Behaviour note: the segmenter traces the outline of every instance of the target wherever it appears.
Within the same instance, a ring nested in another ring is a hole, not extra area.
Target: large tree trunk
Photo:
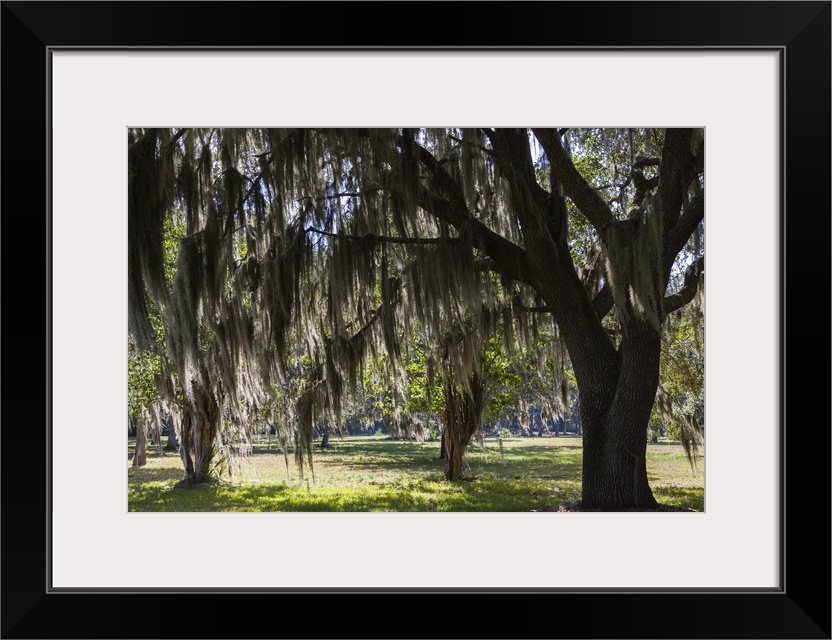
[[[217,432],[218,409],[213,399],[206,394],[203,398],[203,411],[198,414],[196,425],[194,443],[194,464],[196,475],[195,482],[204,482],[210,480],[209,472],[215,453],[215,444]]]
[[[647,424],[658,386],[661,335],[647,320],[628,307],[621,311],[622,337],[618,350],[601,322],[576,272],[569,252],[561,237],[555,263],[541,262],[539,286],[544,298],[552,309],[572,362],[579,392],[579,428],[583,438],[582,507],[609,510],[654,508],[656,504],[647,480],[646,465]]]
[[[172,425],[168,433],[167,443],[164,449],[175,451],[178,449],[178,442],[175,430]]]
[[[387,433],[391,439],[395,440],[399,439],[399,431],[397,422],[393,418],[392,414],[385,413],[382,418],[382,423],[384,426],[382,431]]]
[[[219,414],[218,404],[210,392],[203,392],[196,395],[192,404],[187,402],[183,410],[180,453],[185,471],[185,479],[188,483],[195,484],[210,481],[210,465],[215,453],[214,445],[216,440]]]
[[[647,326],[641,326],[627,331],[622,343],[620,373],[608,380],[609,386],[615,385],[613,398],[608,398],[592,389],[582,394],[580,407],[583,433],[582,507],[607,510],[650,509],[657,505],[648,482],[646,462],[647,426],[658,383],[660,340],[659,334]]]
[[[144,426],[141,419],[136,421],[136,444],[134,454],[132,460],[132,466],[137,467],[141,467],[147,465],[147,440]]]
[[[451,440],[444,462],[444,467],[445,479],[451,481],[462,480],[464,477],[464,455],[468,443],[459,442],[455,440]],[[470,437],[467,439],[470,441]]]
[[[470,441],[480,424],[482,402],[483,398],[483,379],[479,374],[475,373],[471,375],[470,393],[456,387],[452,380],[446,380],[444,385],[445,407],[443,414],[443,438],[446,455],[444,459],[444,467],[445,479],[451,481],[464,479],[464,457],[465,451]]]
[[[184,480],[190,482],[194,475],[194,469],[192,453],[192,424],[195,418],[192,411],[185,406],[182,410],[181,425],[181,443],[179,451],[184,469]]]
[[[172,415],[168,415],[165,422],[167,429],[167,442],[164,450],[171,450],[176,451],[179,445],[177,439],[174,420]]]
[[[156,453],[158,457],[163,457],[164,455],[161,442],[161,434],[162,428],[161,423],[157,420],[154,426],[153,431],[153,443],[156,449]]]

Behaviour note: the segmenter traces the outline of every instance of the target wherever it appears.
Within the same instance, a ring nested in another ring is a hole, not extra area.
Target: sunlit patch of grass
[[[288,477],[283,452],[264,443],[255,443],[253,456],[233,466],[233,475],[219,484],[188,488],[180,485],[183,475],[180,458],[172,451],[159,458],[149,449],[147,466],[139,469],[128,466],[128,502],[130,511],[329,511],[457,512],[461,511],[516,512],[547,508],[580,497],[582,450],[580,438],[505,438],[501,450],[497,439],[485,439],[483,449],[477,443],[469,446],[467,480],[455,483],[445,482],[438,443],[397,442],[383,436],[331,438],[331,449],[314,449],[314,479],[307,468],[302,479],[290,450]],[[648,445],[648,476],[658,502],[702,511],[704,507],[704,460],[692,471],[680,445]]]
[[[704,491],[698,488],[669,485],[653,486],[653,492],[656,499],[659,503],[669,505],[683,507],[697,511],[704,511]]]

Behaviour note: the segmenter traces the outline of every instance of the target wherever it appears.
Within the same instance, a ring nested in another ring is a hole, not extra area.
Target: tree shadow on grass
[[[128,480],[132,479],[129,483],[139,487],[145,483],[172,480],[180,481],[183,477],[185,472],[182,469],[172,468],[140,467],[142,468],[128,467]]]
[[[130,497],[130,511],[205,512],[246,511],[265,512],[520,512],[540,510],[580,497],[580,483],[572,479],[544,478],[519,480],[504,478],[471,477],[467,482],[446,483],[432,480],[415,480],[400,486],[366,486],[347,491],[335,488],[317,488],[312,485],[277,483],[250,485],[202,485],[191,488],[177,486],[168,474],[153,474],[162,481],[144,483],[136,487]],[[672,487],[655,487],[654,493],[658,503],[704,511],[704,493],[700,488]]]
[[[536,481],[473,477],[470,481],[449,483],[438,480],[409,480],[399,485],[366,485],[345,489],[301,484],[273,483],[234,485],[200,485],[190,488],[179,485],[170,479],[138,485],[130,494],[130,511],[171,512],[225,512],[229,511],[288,512],[525,512],[576,497],[580,491],[577,483],[561,482],[540,479]]]
[[[130,511],[213,512],[298,512],[381,511],[420,511],[420,500],[404,489],[366,492],[354,492],[348,495],[336,492],[283,484],[241,485],[202,485],[191,488],[158,484],[144,487],[131,498]]]

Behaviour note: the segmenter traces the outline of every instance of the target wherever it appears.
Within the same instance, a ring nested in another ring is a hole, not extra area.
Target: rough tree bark
[[[170,450],[174,451],[178,450],[179,444],[177,439],[174,421],[172,416],[168,415],[165,421],[167,429],[167,442],[164,450]]]
[[[136,444],[134,454],[132,460],[132,466],[137,467],[141,467],[147,465],[147,442],[145,430],[141,420],[136,420]]]
[[[162,447],[161,438],[161,434],[162,428],[161,423],[157,421],[154,425],[152,432],[153,436],[153,443],[155,447],[157,456],[163,458],[164,454]]]
[[[445,447],[444,470],[445,480],[456,481],[464,478],[464,455],[467,447],[480,422],[483,397],[484,382],[481,374],[475,373],[470,376],[470,389],[461,389],[455,385],[452,376],[444,382],[443,389],[445,404],[443,415],[443,442]]]
[[[182,421],[180,454],[185,472],[184,479],[191,484],[196,484],[210,481],[210,466],[215,453],[215,446],[218,430],[219,408],[214,396],[210,392],[194,390],[194,401],[184,403]]]
[[[599,375],[594,383],[586,385],[581,393],[580,404],[583,443],[582,506],[607,510],[626,509],[647,509],[655,507],[656,503],[648,483],[646,463],[646,438],[647,424],[655,397],[658,382],[660,337],[652,328],[644,327],[639,331],[635,330],[625,335],[621,350],[621,365]]]

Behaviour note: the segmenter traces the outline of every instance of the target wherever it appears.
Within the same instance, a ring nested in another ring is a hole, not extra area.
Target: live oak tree
[[[295,429],[307,445],[314,422],[328,417],[338,425],[343,401],[354,391],[368,357],[386,362],[391,387],[401,389],[410,336],[417,330],[448,346],[432,365],[452,400],[444,420],[466,432],[482,417],[480,346],[502,326],[507,334],[530,316],[550,318],[568,354],[579,392],[583,440],[582,501],[586,508],[614,509],[655,507],[646,472],[646,430],[659,386],[662,328],[670,314],[697,299],[704,275],[704,249],[690,250],[689,240],[700,231],[704,215],[704,141],[703,130],[452,129],[185,129],[131,129],[129,137],[129,330],[139,349],[159,350],[148,316],[151,306],[159,311],[165,335],[163,389],[180,407],[182,455],[188,481],[203,479],[226,422],[244,423],[251,408],[268,402],[274,385],[287,378],[286,363],[299,347],[309,362],[306,386],[294,408]],[[183,226],[173,284],[165,282],[163,241],[165,221],[181,212]]]

